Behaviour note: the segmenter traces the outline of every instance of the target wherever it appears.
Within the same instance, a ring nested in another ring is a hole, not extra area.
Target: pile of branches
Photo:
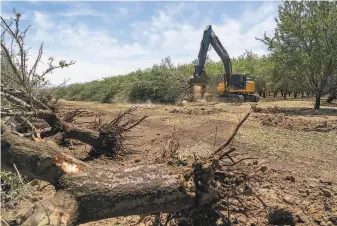
[[[35,141],[41,141],[46,139],[55,141],[59,144],[63,143],[65,139],[75,139],[85,143],[91,145],[95,151],[112,157],[118,151],[124,149],[123,143],[125,139],[124,134],[143,121],[145,117],[138,119],[132,118],[127,120],[123,120],[128,116],[136,109],[130,109],[123,113],[120,113],[113,121],[104,123],[101,119],[96,124],[96,128],[92,130],[79,127],[73,124],[74,118],[84,112],[78,109],[70,112],[62,119],[59,114],[59,108],[58,99],[53,99],[52,95],[62,84],[47,94],[42,94],[40,89],[49,84],[45,76],[56,69],[68,67],[76,63],[73,61],[67,62],[62,60],[56,65],[52,57],[48,59],[48,66],[46,70],[39,71],[38,65],[42,62],[43,44],[41,44],[38,54],[32,67],[28,69],[27,62],[29,59],[29,50],[25,45],[25,38],[30,27],[23,29],[20,28],[20,22],[21,14],[14,12],[14,16],[8,22],[1,17],[1,25],[3,29],[1,37],[1,120],[15,133],[21,137],[27,137]]]
[[[115,154],[124,150],[124,142],[128,136],[124,135],[143,121],[147,117],[136,118],[131,113],[137,108],[130,108],[122,113],[118,113],[115,119],[110,122],[104,122],[100,115],[98,120],[95,121],[94,129],[89,129],[78,126],[73,123],[75,117],[84,112],[77,109],[69,112],[62,118],[58,114],[50,108],[51,104],[49,103],[44,103],[45,106],[48,106],[48,109],[32,107],[28,104],[26,100],[21,97],[3,95],[3,97],[8,104],[1,106],[1,118],[10,129],[21,137],[28,137],[35,141],[39,142],[47,140],[51,140],[60,145],[64,144],[66,139],[74,139],[90,145],[92,146],[92,153],[113,157]],[[15,108],[11,107],[15,103]],[[126,116],[132,116],[131,118]]]

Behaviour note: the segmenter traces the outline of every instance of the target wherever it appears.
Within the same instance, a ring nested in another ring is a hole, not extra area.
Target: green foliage
[[[9,208],[13,207],[16,200],[23,195],[23,192],[24,186],[21,182],[18,175],[14,173],[9,172],[5,170],[1,170],[1,201],[2,207]]]
[[[59,97],[69,100],[78,100],[99,101],[103,103],[108,103],[116,101],[142,102],[149,101],[159,103],[173,103],[180,94],[182,90],[184,82],[194,73],[194,63],[177,65],[173,65],[170,58],[166,58],[160,64],[144,70],[140,70],[124,75],[115,76],[104,79],[100,81],[96,81],[80,84],[73,84],[63,88],[59,89],[57,93]],[[233,71],[239,73],[248,73],[252,78],[256,80],[258,86],[261,92],[266,90],[269,83],[269,74],[272,70],[269,56],[263,56],[261,57],[248,51],[238,58],[233,60]],[[210,80],[211,86],[213,89],[221,79],[220,75],[224,73],[224,67],[222,61],[215,62],[210,60],[206,62],[205,69]]]
[[[337,3],[329,1],[292,1],[294,2],[285,1],[279,7],[279,18],[276,20],[277,24],[273,38],[265,36],[262,41],[267,45],[271,51],[276,64],[274,76],[274,80],[278,82],[277,86],[285,90],[309,88],[315,92],[316,96],[315,108],[319,108],[320,104],[320,98],[327,90],[328,84],[332,77],[336,76],[337,66]]]

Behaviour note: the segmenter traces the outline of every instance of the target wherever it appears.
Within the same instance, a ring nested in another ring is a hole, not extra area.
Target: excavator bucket
[[[204,87],[208,84],[209,78],[203,73],[199,75],[198,76],[194,75],[193,74],[189,81],[190,85],[195,86],[204,86]]]

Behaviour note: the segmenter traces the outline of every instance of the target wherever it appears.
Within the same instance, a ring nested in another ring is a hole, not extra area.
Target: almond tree
[[[15,90],[15,92],[24,92],[30,95],[29,105],[37,104],[36,94],[37,96],[40,88],[48,84],[48,80],[46,79],[46,75],[53,72],[55,69],[62,68],[75,64],[74,61],[67,62],[62,60],[57,63],[54,62],[54,58],[50,57],[48,60],[48,68],[44,71],[38,73],[38,68],[42,58],[43,52],[43,43],[41,43],[37,56],[31,68],[28,67],[29,53],[29,49],[26,44],[25,37],[31,26],[25,28],[21,28],[20,23],[21,14],[14,11],[15,16],[6,21],[1,16],[1,25],[2,29],[1,40],[1,89],[2,95],[9,95],[8,90]]]
[[[304,78],[302,84],[310,88],[315,94],[315,103],[314,108],[319,110],[321,97],[327,93],[328,85],[335,73],[337,69],[337,3],[328,1],[320,2],[306,1],[308,2],[283,2],[279,7],[276,29],[273,37],[264,36],[261,40],[266,44],[274,55],[277,54],[280,60],[278,63],[283,64],[285,69],[296,77],[300,76]]]

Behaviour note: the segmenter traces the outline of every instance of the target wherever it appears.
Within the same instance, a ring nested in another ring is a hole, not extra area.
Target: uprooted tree
[[[193,164],[185,167],[172,164],[163,164],[126,166],[116,169],[106,168],[78,160],[61,150],[59,146],[66,139],[74,139],[90,145],[95,153],[113,157],[117,152],[123,150],[125,134],[144,120],[146,116],[138,118],[132,116],[133,108],[117,115],[111,122],[104,123],[100,117],[92,130],[77,126],[71,121],[81,112],[77,110],[70,112],[63,117],[59,114],[57,101],[48,96],[44,96],[39,93],[39,88],[45,84],[45,75],[58,68],[66,67],[74,63],[62,61],[57,65],[53,65],[53,58],[50,59],[49,67],[45,72],[37,73],[38,65],[42,56],[42,44],[32,69],[28,70],[28,54],[24,41],[27,29],[22,32],[19,25],[20,15],[16,13],[15,17],[8,23],[1,17],[3,30],[1,37],[2,56],[1,61],[2,70],[1,81],[1,168],[13,172],[18,172],[30,178],[46,181],[55,186],[57,191],[54,197],[34,203],[32,208],[26,208],[16,214],[12,219],[8,219],[9,223],[24,225],[70,225],[112,217],[142,214],[150,214],[162,212],[170,214],[167,219],[189,219],[191,225],[213,225],[222,216],[224,224],[230,222],[230,215],[222,215],[221,210],[228,212],[236,205],[242,206],[243,196],[254,194],[248,181],[258,177],[258,174],[265,171],[264,167],[256,166],[253,173],[235,167],[242,161],[233,157],[234,148],[228,148],[239,128],[251,113],[247,113],[234,130],[233,135],[210,156],[204,159],[195,158]],[[173,157],[168,151],[162,156]]]

